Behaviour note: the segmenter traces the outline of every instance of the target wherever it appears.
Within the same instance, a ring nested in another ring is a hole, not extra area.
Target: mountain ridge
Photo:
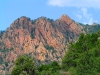
[[[37,19],[33,20],[30,19],[30,18],[23,16],[15,20],[6,31],[3,32],[0,39],[0,55],[1,63],[0,70],[4,72],[5,72],[3,69],[6,68],[6,72],[8,72],[9,73],[11,72],[14,65],[14,61],[16,60],[18,56],[23,55],[28,55],[32,57],[34,57],[35,61],[37,64],[37,65],[51,63],[52,61],[56,61],[60,63],[61,63],[61,60],[64,55],[66,51],[66,46],[70,43],[68,42],[73,42],[77,41],[78,38],[81,33],[93,33],[99,30],[100,30],[100,25],[88,26],[84,26],[79,23],[77,23],[71,19],[71,18],[64,14],[58,19],[54,21],[55,20],[44,17],[41,17]],[[6,67],[5,62],[9,63],[8,64]],[[93,30],[94,28],[94,32]]]

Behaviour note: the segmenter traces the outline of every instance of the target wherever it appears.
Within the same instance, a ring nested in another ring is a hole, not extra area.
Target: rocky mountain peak
[[[82,33],[80,26],[77,25],[70,17],[65,14],[63,14],[60,19],[56,21],[57,25],[58,23],[60,27],[58,28],[63,28],[59,30],[63,31],[62,30],[65,32],[66,32],[66,30],[69,30],[73,32],[78,34]]]
[[[26,29],[32,26],[29,25],[32,25],[32,21],[30,20],[31,19],[25,16],[23,16],[17,19],[11,24],[10,29],[17,29],[24,28],[22,29],[26,28]]]
[[[14,67],[14,62],[20,54],[21,55],[29,55],[33,57],[36,61],[37,64],[45,63],[49,63],[53,61],[56,61],[61,62],[61,59],[64,55],[66,51],[66,46],[67,46],[69,42],[75,42],[77,39],[80,33],[84,32],[82,31],[83,27],[78,25],[68,16],[64,14],[64,15],[61,16],[61,18],[55,21],[52,19],[44,17],[43,16],[34,20],[31,20],[30,18],[23,16],[14,21],[8,29],[0,35],[0,55],[2,59],[2,63],[7,62],[9,62],[8,66],[5,68],[7,68],[7,72],[11,72],[12,68],[13,65]],[[1,64],[0,69],[0,70],[4,71],[4,67],[2,66],[5,64]],[[92,27],[94,27],[93,25]],[[85,27],[84,29],[86,29]]]
[[[63,14],[60,19],[61,21],[65,21],[66,23],[70,21],[71,22],[72,21],[69,16],[68,16],[65,14]]]

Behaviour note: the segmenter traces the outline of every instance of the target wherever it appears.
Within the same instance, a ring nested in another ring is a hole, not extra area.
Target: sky
[[[0,0],[0,30],[6,30],[12,23],[13,22],[18,18],[22,17],[20,16],[25,16],[31,18],[33,20],[42,16],[44,16],[48,18],[54,19],[54,20],[58,19],[64,14],[68,15],[69,17],[77,22],[79,22],[85,24],[90,24],[90,25],[94,23],[95,22],[99,23],[100,25],[100,0]]]

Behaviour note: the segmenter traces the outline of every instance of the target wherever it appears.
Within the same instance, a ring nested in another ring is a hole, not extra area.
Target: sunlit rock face
[[[50,62],[55,61],[59,61],[57,62],[61,63],[62,58],[64,55],[66,51],[66,48],[69,42],[75,42],[78,38],[81,33],[86,33],[83,26],[78,23],[77,23],[71,19],[71,18],[64,14],[59,19],[54,21],[54,20],[44,17],[39,18],[35,20],[31,20],[31,19],[24,16],[23,16],[20,18],[19,18],[12,23],[9,28],[0,34],[0,59],[2,59],[1,62],[2,62],[0,68],[0,73],[11,72],[12,69],[14,65],[14,61],[19,57],[17,56],[24,55],[28,55],[34,58],[34,59],[37,64],[37,65],[50,63]],[[7,67],[5,63],[5,62],[7,62]],[[7,70],[4,70],[5,69]]]

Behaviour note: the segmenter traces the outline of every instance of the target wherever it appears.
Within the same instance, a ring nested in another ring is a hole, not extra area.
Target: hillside
[[[99,75],[100,73],[100,47],[99,49],[100,45],[100,39],[98,39],[98,38],[100,34],[100,30],[98,33],[86,34],[81,34],[79,38],[76,43],[71,43],[69,44],[67,50],[69,51],[67,51],[62,59],[62,63],[60,65],[55,61],[51,62],[53,63],[47,64],[41,64],[41,66],[36,66],[35,62],[34,64],[34,59],[28,56],[23,55],[19,57],[18,58],[15,62],[15,65],[11,73],[11,75]]]
[[[0,64],[1,64],[0,68],[0,72],[3,73],[8,72],[8,73],[12,71],[13,65],[15,60],[21,55],[28,55],[32,57],[34,57],[36,63],[39,65],[42,63],[46,64],[51,62],[55,60],[56,61],[60,63],[61,63],[62,58],[64,55],[66,51],[66,48],[69,43],[69,42],[73,42],[77,41],[78,38],[81,33],[93,33],[98,31],[99,29],[100,31],[100,25],[90,25],[92,26],[86,25],[82,25],[79,23],[77,23],[71,19],[71,18],[66,15],[62,15],[60,18],[54,21],[54,20],[45,17],[41,17],[37,19],[33,20],[24,16],[21,17],[14,21],[7,30],[4,31],[0,33]]]

